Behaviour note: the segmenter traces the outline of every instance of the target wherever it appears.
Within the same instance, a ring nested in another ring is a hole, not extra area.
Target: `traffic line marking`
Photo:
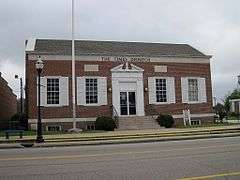
[[[108,156],[121,155],[128,155],[147,154],[164,152],[181,151],[191,150],[196,149],[205,149],[214,148],[225,147],[229,147],[240,146],[237,144],[231,144],[231,145],[213,146],[192,147],[187,148],[169,149],[161,150],[143,151],[136,151],[120,152],[108,153],[94,154],[90,154],[82,155],[84,154],[78,155],[67,155],[49,156],[45,156],[19,157],[14,157],[0,158],[0,161],[9,161],[28,160],[42,160],[61,159],[68,159],[79,158],[98,157]]]
[[[232,176],[236,176],[240,175],[240,172],[233,172],[231,173],[222,173],[213,175],[203,176],[193,177],[187,178],[177,179],[180,180],[203,180],[215,178],[220,177]]]

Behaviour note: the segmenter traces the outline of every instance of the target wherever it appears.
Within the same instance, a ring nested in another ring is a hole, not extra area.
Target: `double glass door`
[[[120,114],[123,115],[136,115],[136,93],[134,91],[130,91],[128,92],[120,92]]]

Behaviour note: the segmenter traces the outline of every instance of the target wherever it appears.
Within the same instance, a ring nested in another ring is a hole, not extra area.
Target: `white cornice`
[[[210,59],[202,58],[190,58],[172,57],[145,57],[145,60],[143,57],[143,61],[128,61],[133,63],[136,62],[151,62],[170,63],[184,63],[203,64],[210,64]],[[108,56],[108,58],[106,59],[102,57],[104,56],[77,56],[75,57],[76,61],[87,61],[106,62],[124,62],[122,61],[117,61],[115,56]],[[49,61],[53,60],[64,61],[71,61],[71,56],[53,55],[43,55],[41,56],[43,61],[49,60]],[[29,54],[28,60],[37,60],[37,55]],[[128,59],[131,59],[131,57],[128,57]]]

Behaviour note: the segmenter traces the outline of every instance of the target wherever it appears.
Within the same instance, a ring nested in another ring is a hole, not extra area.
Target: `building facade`
[[[183,110],[190,110],[192,124],[209,123],[213,122],[212,93],[210,62],[211,56],[207,56],[190,46],[185,44],[175,44],[128,42],[100,41],[82,41],[75,41],[76,53],[76,104],[77,126],[84,129],[90,124],[93,123],[98,116],[112,116],[113,110],[123,121],[124,118],[149,117],[156,114],[165,113],[173,115],[176,124],[184,124],[184,119]],[[68,129],[72,128],[72,116],[71,47],[71,41],[67,40],[58,40],[32,39],[27,41],[26,46],[26,94],[28,109],[29,126],[35,129],[37,118],[37,73],[35,67],[35,62],[40,54],[45,65],[42,73],[41,82],[41,101],[43,122],[46,129]]]
[[[2,129],[7,128],[9,124],[8,120],[10,120],[10,119],[13,115],[17,113],[17,97],[13,92],[12,90],[8,85],[7,81],[1,76],[1,71],[0,74],[0,129]]]

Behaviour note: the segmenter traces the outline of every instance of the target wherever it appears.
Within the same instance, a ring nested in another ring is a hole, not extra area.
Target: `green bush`
[[[238,117],[239,116],[236,112],[232,112],[228,114],[230,115],[228,116],[233,117]]]
[[[96,121],[95,125],[97,131],[98,130],[113,131],[116,127],[116,125],[113,119],[110,117],[100,116],[102,117],[98,117],[96,120]]]
[[[174,120],[172,116],[168,114],[161,114],[156,118],[158,119],[156,119],[160,126],[162,126],[166,128],[171,128],[173,125],[174,124]]]
[[[9,129],[9,127],[10,119],[8,118],[3,118],[5,119],[0,119],[0,130],[4,130]]]

